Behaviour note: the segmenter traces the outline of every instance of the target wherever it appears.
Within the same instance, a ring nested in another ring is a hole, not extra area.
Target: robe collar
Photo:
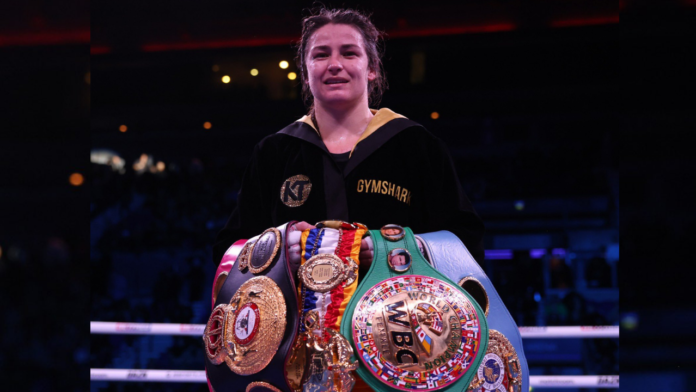
[[[374,115],[363,133],[351,150],[350,157],[343,174],[346,176],[359,164],[376,151],[385,143],[400,132],[412,126],[421,126],[421,125],[406,118],[405,116],[398,114],[387,108],[383,108],[378,110],[370,109]],[[327,154],[330,154],[323,141],[319,132],[312,121],[310,116],[306,115],[292,124],[277,132],[304,140],[317,146]]]

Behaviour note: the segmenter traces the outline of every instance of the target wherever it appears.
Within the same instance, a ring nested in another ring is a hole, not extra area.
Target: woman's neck
[[[337,110],[323,107],[321,104],[316,103],[314,113],[321,137],[330,153],[342,153],[350,151],[363,133],[374,116],[367,105],[361,105],[345,110],[346,109]]]

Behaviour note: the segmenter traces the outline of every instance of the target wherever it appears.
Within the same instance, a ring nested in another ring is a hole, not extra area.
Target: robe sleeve
[[[222,230],[218,233],[213,246],[213,261],[216,266],[220,263],[223,255],[232,244],[238,240],[245,239],[261,234],[264,230],[272,226],[272,207],[269,199],[270,195],[265,186],[264,177],[267,181],[267,167],[270,163],[264,160],[260,143],[254,149],[251,160],[244,173],[241,186],[238,195],[237,204],[230,217]]]
[[[477,262],[483,267],[484,260],[483,235],[485,230],[483,222],[476,212],[471,202],[463,191],[452,159],[448,149],[442,140],[437,139],[436,143],[429,148],[428,155],[431,161],[430,180],[426,196],[425,208],[426,212],[425,223],[426,227],[424,232],[430,232],[442,230],[450,231],[459,237]]]

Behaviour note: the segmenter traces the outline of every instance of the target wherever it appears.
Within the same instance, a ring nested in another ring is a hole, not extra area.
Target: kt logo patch
[[[293,207],[301,206],[307,199],[310,193],[312,186],[312,184],[308,177],[304,175],[296,175],[287,179],[286,179],[281,187],[280,196],[281,200],[286,206]]]

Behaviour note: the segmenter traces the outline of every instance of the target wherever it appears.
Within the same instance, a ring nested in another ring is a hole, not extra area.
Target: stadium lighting
[[[70,184],[74,186],[78,186],[82,185],[84,181],[84,177],[79,173],[72,173],[69,178],[69,180]]]

